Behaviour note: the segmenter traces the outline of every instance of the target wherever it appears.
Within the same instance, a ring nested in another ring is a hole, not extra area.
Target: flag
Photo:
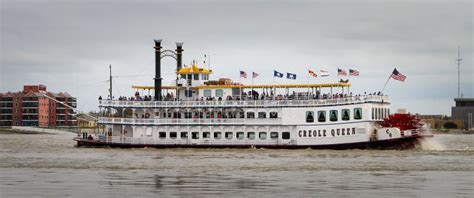
[[[309,75],[313,77],[317,77],[317,73],[309,69],[308,70]]]
[[[288,73],[287,71],[287,78],[290,79],[296,79],[296,74]]]
[[[341,69],[338,68],[338,75],[345,76],[347,75],[347,72],[345,70]]]
[[[329,76],[329,72],[324,70],[320,70],[320,76],[323,77]]]
[[[349,69],[349,75],[352,76],[359,76],[359,71],[357,70]]]
[[[404,82],[404,81],[406,78],[406,76],[402,75],[404,74],[399,73],[397,69],[395,68],[392,73],[391,75],[391,79],[392,78],[396,80]]]
[[[247,75],[245,71],[240,71],[240,77],[243,78],[247,78]]]
[[[258,73],[252,72],[253,79],[254,78],[256,78],[260,75]]]
[[[274,77],[282,78],[284,75],[284,74],[279,72],[275,70],[274,71]]]

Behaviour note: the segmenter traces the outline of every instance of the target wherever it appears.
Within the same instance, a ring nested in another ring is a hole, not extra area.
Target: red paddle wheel
[[[407,114],[394,114],[384,119],[384,121],[380,124],[384,127],[396,127],[400,129],[401,131],[408,130],[418,129],[422,127],[422,123],[420,123],[420,119],[413,115]]]

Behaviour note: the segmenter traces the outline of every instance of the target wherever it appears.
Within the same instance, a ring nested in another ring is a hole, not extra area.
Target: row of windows
[[[257,134],[259,140],[266,140],[267,138],[267,132],[235,132],[237,133],[231,132],[224,132],[226,133],[218,132],[213,132],[212,137],[217,140],[222,139],[223,134],[225,139],[230,140],[235,138],[241,140],[245,139],[246,138],[249,140],[255,140]],[[165,132],[159,132],[158,134],[160,139],[164,139],[169,135],[169,138],[174,139],[178,138],[178,132],[169,132],[169,134]],[[278,132],[270,132],[270,139],[275,140],[279,139],[280,133]],[[210,139],[211,137],[211,132],[202,132],[202,139]],[[200,132],[191,132],[191,138],[194,139],[200,139]],[[282,132],[281,134],[281,138],[284,139],[290,139],[290,132]],[[181,139],[188,139],[188,132],[180,132],[179,135]]]
[[[341,112],[341,120],[345,121],[349,121],[351,116],[351,110],[349,109],[342,109]],[[322,111],[317,111],[317,118],[318,122],[326,122],[327,118],[326,112],[328,112],[324,110],[320,110]],[[332,122],[338,121],[339,117],[338,115],[339,111],[337,110],[330,110],[329,113],[329,120]],[[354,108],[353,111],[353,119],[356,120],[361,120],[362,118],[362,108]],[[307,123],[311,123],[315,122],[315,120],[314,111],[307,111],[306,114],[306,121]]]
[[[245,115],[244,112],[230,112],[226,113],[218,112],[186,112],[182,113],[178,112],[163,112],[162,114],[163,118],[182,118],[182,115],[183,117],[188,119],[195,118],[244,118]],[[269,118],[278,118],[278,112],[269,112],[268,115]],[[267,118],[267,113],[265,112],[258,112],[257,114],[258,118]],[[246,118],[255,118],[255,112],[247,112],[246,114]],[[135,114],[136,117],[139,118],[138,114]],[[146,117],[144,113],[142,117]]]
[[[216,89],[215,92],[215,97],[224,97],[224,93],[222,89]],[[212,94],[211,90],[204,90],[203,93],[204,97],[212,97]]]
[[[387,118],[390,113],[390,109],[386,108],[372,108],[372,119],[382,119]]]
[[[189,80],[199,80],[199,74],[181,74],[181,78],[183,78]],[[202,74],[201,76],[202,80],[207,80],[209,79],[209,75],[207,74]]]

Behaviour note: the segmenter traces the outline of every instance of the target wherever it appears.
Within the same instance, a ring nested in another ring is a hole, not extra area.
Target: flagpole
[[[388,78],[381,92],[382,94],[384,90],[385,89],[388,83],[391,78],[392,74],[388,77]]]

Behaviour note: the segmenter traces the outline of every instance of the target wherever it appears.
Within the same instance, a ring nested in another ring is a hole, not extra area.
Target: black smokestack
[[[161,101],[161,88],[162,84],[161,71],[161,39],[156,39],[158,40],[154,40],[155,44],[155,48],[154,46],[155,52],[155,75],[154,81],[155,98],[153,98],[157,101]]]
[[[177,61],[177,71],[179,71],[182,67],[182,53],[184,50],[182,48],[183,44],[182,42],[178,42],[176,43],[177,47],[176,49]]]

